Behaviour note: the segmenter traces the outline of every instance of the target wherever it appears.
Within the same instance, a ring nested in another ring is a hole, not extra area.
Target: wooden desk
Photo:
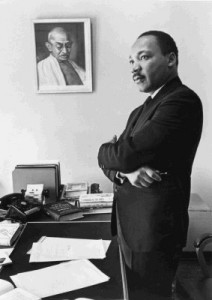
[[[4,267],[1,273],[1,278],[6,280],[11,281],[9,276],[19,273],[38,269],[50,266],[56,263],[29,263],[29,256],[27,252],[31,247],[33,242],[36,242],[41,236],[78,238],[103,239],[111,240],[110,226],[110,222],[43,222],[41,223],[28,223],[25,228],[11,256],[13,263]],[[117,242],[116,238],[113,238],[107,253],[107,257],[104,259],[91,260],[92,263],[110,278],[110,281],[93,286],[62,294],[44,298],[45,299],[75,299],[82,297],[101,300],[99,299],[128,299],[128,293],[126,283],[126,277],[124,267]]]

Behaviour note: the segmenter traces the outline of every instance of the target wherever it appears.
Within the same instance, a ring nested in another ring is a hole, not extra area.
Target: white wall
[[[0,0],[0,68],[1,90],[0,113],[0,196],[12,191],[12,171],[16,164],[26,161],[57,159],[61,162],[62,176],[62,182],[85,180],[90,183],[99,182],[103,191],[111,191],[111,184],[103,175],[97,164],[97,153],[100,145],[111,138],[115,133],[120,134],[132,109],[140,104],[147,97],[138,92],[131,79],[128,57],[131,45],[139,34],[146,30],[155,29],[167,31],[174,37],[179,48],[180,56],[179,74],[183,82],[195,90],[203,101],[205,118],[203,135],[194,166],[193,172],[192,191],[198,194],[212,206],[212,164],[211,160],[212,146],[211,138],[212,122],[212,104],[210,100],[212,60],[211,52],[212,46],[212,2],[170,1],[112,0],[38,0],[34,1],[24,0]],[[76,18],[86,17],[91,18],[92,28],[93,62],[93,75],[94,89],[93,93],[47,94],[36,94],[34,37],[32,19]]]

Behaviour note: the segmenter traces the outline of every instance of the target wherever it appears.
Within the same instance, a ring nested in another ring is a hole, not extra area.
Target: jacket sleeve
[[[99,150],[98,159],[99,165],[102,169],[106,168],[107,169],[128,173],[133,172],[143,165],[150,165],[155,161],[160,159],[161,149],[165,149],[170,147],[171,152],[171,145],[181,141],[180,137],[183,131],[189,126],[200,120],[194,120],[199,118],[201,113],[201,102],[197,99],[193,99],[190,94],[189,97],[175,97],[173,99],[169,99],[158,106],[152,118],[145,123],[140,129],[136,129],[133,136],[129,136],[128,138],[119,140],[115,143],[106,143],[101,146]]]
[[[122,185],[124,181],[125,180],[121,180],[120,181],[119,176],[117,176],[117,172],[116,170],[112,170],[104,168],[102,166],[99,161],[99,166],[100,166],[104,174],[109,180],[118,185]],[[125,131],[134,115],[137,109],[135,109],[130,115],[128,119],[126,127],[122,134],[120,135],[119,140],[120,142],[123,138],[123,134],[124,136]]]
[[[118,185],[122,185],[125,180],[120,180],[117,175],[117,171],[115,171],[107,169],[102,169],[103,172],[108,179],[114,183]]]

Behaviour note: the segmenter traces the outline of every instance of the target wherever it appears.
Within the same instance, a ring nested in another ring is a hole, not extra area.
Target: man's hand
[[[139,188],[144,187],[148,187],[155,181],[160,181],[162,180],[160,174],[159,176],[159,171],[156,170],[146,166],[144,167],[142,167],[135,171],[131,173],[127,173],[125,174],[120,172],[120,175],[124,177],[127,177],[130,183],[134,186]]]

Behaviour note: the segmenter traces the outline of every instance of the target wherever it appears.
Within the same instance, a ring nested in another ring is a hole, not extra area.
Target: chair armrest
[[[204,275],[207,277],[208,277],[212,278],[212,268],[211,268],[208,266],[203,252],[206,245],[210,243],[212,243],[212,233],[208,233],[204,234],[199,237],[194,241],[194,245],[199,263]]]
[[[196,248],[200,247],[202,243],[206,242],[210,242],[210,239],[212,239],[212,233],[207,233],[200,235],[194,242],[194,247]]]

